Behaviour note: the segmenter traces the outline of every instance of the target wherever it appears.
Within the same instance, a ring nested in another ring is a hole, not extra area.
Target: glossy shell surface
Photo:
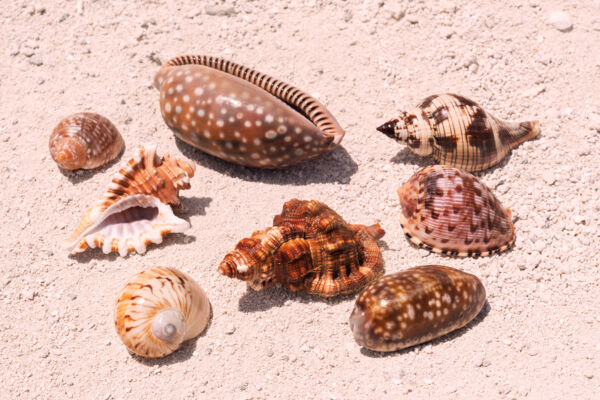
[[[400,221],[405,234],[414,244],[437,253],[462,257],[468,256],[477,257],[503,252],[512,246],[516,238],[510,210],[503,207],[494,194],[479,179],[468,173],[450,166],[434,165],[422,169],[412,176],[398,191],[401,208]]]
[[[319,296],[328,297],[355,292],[379,276],[383,273],[383,259],[376,241],[385,234],[378,224],[370,226],[348,224],[336,213],[323,203],[316,201],[305,201],[294,199],[284,204],[282,213],[274,217],[274,227],[252,233],[252,237],[241,240],[232,252],[227,254],[219,267],[219,272],[224,275],[246,281],[249,286],[256,290],[278,283],[294,291],[300,290]]]
[[[134,158],[130,159],[114,176],[108,190],[100,202],[85,213],[78,226],[68,239],[66,246],[72,253],[81,252],[88,248],[100,247],[105,254],[114,251],[125,257],[129,251],[135,250],[139,253],[144,253],[149,243],[161,243],[163,236],[171,232],[182,232],[189,228],[188,222],[174,215],[169,204],[180,205],[178,194],[179,190],[190,188],[190,179],[194,174],[194,165],[183,160],[171,158],[168,154],[161,157],[156,154],[156,146],[151,144],[139,150]]]
[[[476,276],[453,268],[436,265],[428,265],[412,268],[385,276],[365,287],[358,297],[350,318],[350,327],[358,344],[371,350],[385,352],[394,351],[429,341],[465,326],[478,315],[485,303],[486,293],[483,284]]]
[[[112,122],[99,114],[85,112],[71,115],[61,120],[51,133],[49,144],[50,153],[54,161],[63,169],[72,170],[81,168],[86,169],[92,169],[102,166],[115,159],[124,149],[124,140]]]
[[[328,152],[338,145],[344,136],[344,132],[335,119],[317,100],[298,89],[281,81],[238,64],[218,58],[202,56],[184,56],[169,60],[155,76],[155,85],[160,91],[160,106],[162,117],[178,138],[194,147],[212,155],[231,162],[252,167],[265,168],[281,168],[302,162]]]
[[[539,121],[517,122],[502,121],[488,113],[475,102],[462,96],[454,94],[431,95],[424,100],[413,110],[401,113],[399,117],[391,120],[376,129],[401,142],[406,143],[411,151],[422,156],[432,156],[438,163],[457,167],[470,172],[486,169],[498,163],[514,148],[523,142],[537,136],[540,131]]]
[[[114,312],[114,321],[117,332],[123,343],[134,353],[142,357],[155,358],[166,356],[176,350],[182,342],[198,336],[207,326],[211,313],[211,308],[207,296],[200,286],[188,275],[173,268],[165,267],[153,267],[145,270],[133,276],[121,291],[116,302]]]

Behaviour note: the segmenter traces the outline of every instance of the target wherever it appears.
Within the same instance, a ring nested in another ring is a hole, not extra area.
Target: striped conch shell
[[[484,170],[500,162],[513,148],[534,137],[540,132],[539,121],[517,122],[501,121],[484,110],[475,102],[462,96],[452,94],[430,95],[411,111],[401,113],[399,117],[391,120],[376,129],[400,142],[406,143],[411,151],[420,156],[432,156],[440,164],[450,165],[470,172]]]
[[[365,287],[357,298],[350,319],[350,327],[358,344],[371,350],[386,352],[398,350],[429,341],[465,326],[478,315],[485,303],[486,293],[483,285],[477,276],[452,268],[438,265],[428,265],[408,269],[391,275],[387,275]]]
[[[160,91],[160,106],[162,117],[177,137],[190,145],[219,158],[242,165],[261,168],[280,168],[296,164],[329,152],[340,143],[345,134],[336,120],[325,107],[314,98],[297,88],[272,77],[235,63],[218,58],[203,56],[182,56],[170,60],[164,64],[156,75],[154,84]]]
[[[211,313],[211,308],[208,298],[203,290],[190,276],[173,268],[165,267],[153,267],[145,270],[133,276],[121,291],[116,302],[114,313],[114,319],[116,330],[122,341],[132,352],[140,356],[150,358],[164,357],[179,348],[181,343],[197,336],[204,331],[209,321]]]
[[[107,192],[98,204],[88,210],[75,230],[68,239],[66,247],[74,254],[81,252],[88,248],[100,247],[105,254],[114,251],[123,256],[134,250],[141,254],[145,252],[148,243],[161,243],[163,236],[171,232],[181,233],[190,227],[188,222],[175,216],[168,204],[180,205],[178,194],[179,190],[190,188],[190,179],[194,174],[195,166],[181,159],[174,159],[167,155],[160,157],[156,154],[156,145],[150,144],[144,147],[115,174]]]
[[[59,167],[68,170],[97,168],[115,159],[124,149],[124,141],[117,129],[108,119],[98,114],[85,112],[71,115],[60,121],[51,134],[49,142],[50,154]]]
[[[284,204],[282,213],[274,217],[274,226],[264,230],[254,232],[250,238],[243,239],[236,245],[235,249],[227,254],[217,269],[222,275],[246,281],[247,285],[257,291],[277,282],[293,291],[302,291],[324,297],[329,297],[356,292],[383,273],[383,257],[376,241],[386,233],[378,224],[369,226],[348,224],[336,213],[322,202],[293,199]]]
[[[503,207],[494,194],[478,179],[474,176],[451,166],[433,165],[420,170],[398,189],[398,193],[402,210],[400,217],[401,226],[408,239],[416,245],[436,253],[461,257],[469,256],[473,257],[484,256],[502,252],[512,247],[516,238],[510,210]]]

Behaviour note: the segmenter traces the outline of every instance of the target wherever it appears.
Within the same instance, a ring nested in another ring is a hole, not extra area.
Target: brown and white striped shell
[[[394,351],[429,341],[465,326],[478,315],[485,303],[486,293],[483,284],[476,276],[453,268],[437,265],[429,265],[411,268],[391,275],[387,275],[365,287],[356,300],[349,322],[355,339],[358,344],[371,350],[385,352]]]
[[[130,351],[140,356],[150,358],[164,357],[179,348],[181,343],[197,336],[205,330],[211,315],[211,308],[208,298],[203,290],[190,276],[173,268],[167,267],[153,267],[145,270],[133,276],[121,291],[115,304],[114,315],[115,327],[120,338]]]
[[[170,60],[161,67],[154,80],[155,85],[160,91],[160,109],[164,120],[178,138],[194,147],[219,158],[242,165],[261,168],[281,168],[302,162],[328,152],[338,145],[344,136],[344,132],[335,119],[324,106],[311,96],[295,87],[264,74],[238,64],[215,57],[199,56],[182,56]]]
[[[474,257],[485,256],[505,251],[513,245],[516,238],[510,209],[503,207],[493,193],[478,179],[472,175],[451,166],[433,165],[421,169],[408,180],[398,191],[402,209],[400,220],[404,232],[409,240],[418,246],[437,253],[462,257],[470,256]]]
[[[385,233],[378,224],[369,226],[348,224],[336,213],[321,202],[292,199],[284,204],[282,213],[274,217],[274,227],[255,232],[251,236],[240,241],[232,252],[226,254],[217,271],[226,276],[243,280],[253,289],[260,290],[274,283],[278,283],[294,291],[299,290],[324,297],[328,297],[355,292],[371,281],[379,277],[383,272],[383,259],[376,240],[382,237]]]
[[[540,130],[539,121],[519,122],[511,122],[501,121],[484,110],[475,102],[462,96],[454,94],[430,95],[414,109],[408,112],[402,112],[399,117],[391,120],[376,129],[400,142],[405,142],[411,151],[420,156],[432,156],[440,164],[450,165],[471,172],[487,169],[501,161],[511,150],[520,144],[538,135]]]
[[[124,141],[117,129],[110,120],[96,113],[83,112],[71,115],[60,121],[51,134],[49,142],[49,150],[54,161],[62,168],[68,170],[97,168],[115,159],[124,149]]]
[[[150,144],[144,147],[115,174],[107,192],[98,204],[88,210],[73,233],[68,238],[66,247],[74,254],[81,252],[88,248],[100,247],[105,254],[114,251],[123,256],[134,250],[141,254],[146,251],[146,246],[151,243],[161,243],[163,236],[171,232],[180,233],[190,228],[188,222],[175,216],[168,204],[180,205],[178,194],[179,190],[190,188],[190,177],[193,177],[195,166],[181,159],[175,159],[165,154],[162,158],[156,154],[156,145]]]

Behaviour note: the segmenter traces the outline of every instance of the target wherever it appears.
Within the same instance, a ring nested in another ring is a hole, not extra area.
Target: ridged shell
[[[144,147],[115,174],[107,192],[99,203],[88,210],[73,233],[68,238],[66,247],[74,254],[84,251],[88,247],[100,247],[105,254],[115,250],[122,256],[135,249],[139,253],[144,253],[148,243],[161,243],[163,236],[170,232],[182,232],[189,228],[189,223],[174,216],[171,209],[167,204],[180,205],[178,190],[190,189],[190,179],[194,174],[195,166],[181,159],[174,159],[167,155],[161,157],[156,154],[156,145],[150,144]]]
[[[49,150],[54,161],[63,169],[72,170],[81,168],[86,169],[91,169],[99,167],[115,159],[124,149],[124,140],[112,122],[99,114],[85,112],[71,115],[60,121],[51,134],[49,142]]]
[[[377,128],[378,130],[400,142],[405,142],[413,153],[423,156],[431,155],[439,163],[453,166],[471,172],[487,169],[501,161],[511,150],[520,144],[538,135],[539,131],[539,121],[521,122],[508,122],[499,120],[484,110],[475,102],[462,96],[453,94],[431,95],[424,100],[413,110],[401,113],[400,117],[392,120]]]
[[[274,217],[274,227],[252,233],[252,237],[241,240],[233,250],[225,256],[218,269],[221,274],[246,281],[251,288],[259,290],[276,282],[294,291],[300,290],[319,296],[328,297],[355,292],[368,283],[377,278],[383,273],[383,260],[376,240],[382,237],[385,233],[378,224],[370,226],[348,224],[336,213],[321,202],[292,199],[284,204],[282,214]]]
[[[510,209],[503,207],[493,193],[476,177],[451,166],[436,165],[423,168],[411,177],[398,191],[402,209],[400,221],[405,234],[415,245],[437,253],[462,257],[470,256],[474,257],[485,256],[505,251],[513,245],[516,238]]]
[[[394,351],[429,341],[465,326],[478,315],[485,303],[486,295],[483,284],[476,276],[453,268],[437,265],[428,265],[408,269],[391,275],[387,275],[365,287],[356,300],[350,319],[350,327],[358,344],[371,350],[385,352]]]
[[[199,56],[183,56],[169,60],[155,76],[155,85],[160,91],[160,107],[163,118],[177,137],[194,147],[225,160],[246,166],[262,168],[281,168],[302,162],[328,152],[338,145],[344,136],[344,132],[335,119],[321,103],[301,90],[274,78],[238,64],[215,57]]]
[[[114,318],[116,330],[122,341],[133,353],[143,357],[156,358],[165,356],[175,351],[181,343],[197,336],[206,328],[211,314],[211,308],[208,298],[203,290],[190,276],[173,268],[165,267],[153,267],[145,270],[133,276],[121,291],[116,302],[114,313]]]

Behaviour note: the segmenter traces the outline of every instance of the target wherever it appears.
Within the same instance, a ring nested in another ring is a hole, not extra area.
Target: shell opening
[[[163,310],[156,314],[153,320],[151,328],[153,335],[159,340],[163,341],[163,342],[178,343],[182,342],[185,332],[185,320],[183,314],[179,311],[170,307],[169,309]]]

